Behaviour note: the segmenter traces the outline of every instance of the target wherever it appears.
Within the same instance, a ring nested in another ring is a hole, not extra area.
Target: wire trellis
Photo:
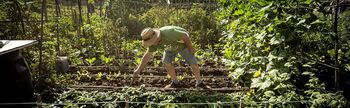
[[[234,105],[232,104],[241,105],[245,105],[264,104],[281,104],[292,103],[296,103],[305,104],[310,103],[312,102],[308,100],[290,101],[250,101],[249,103],[245,103],[243,100],[238,100],[240,101],[219,102],[212,102],[194,103],[179,103],[161,102],[147,102],[129,101],[113,101],[95,102],[85,102],[59,103],[49,103],[33,102],[15,103],[0,103],[0,106],[7,105],[23,105],[42,106],[59,106],[76,105],[89,105],[106,104],[121,104],[119,103],[128,104],[134,104],[153,105],[161,106],[168,105]]]

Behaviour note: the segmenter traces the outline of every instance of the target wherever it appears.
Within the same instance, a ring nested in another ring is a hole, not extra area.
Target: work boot
[[[164,89],[175,88],[180,88],[180,83],[177,84],[172,81],[172,82],[164,87]]]
[[[196,83],[195,87],[198,89],[202,88],[203,89],[211,89],[211,87],[206,85],[202,82],[200,83]]]

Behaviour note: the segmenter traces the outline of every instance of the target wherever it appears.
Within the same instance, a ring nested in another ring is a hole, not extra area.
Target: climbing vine
[[[232,75],[239,85],[252,87],[247,94],[251,100],[260,100],[281,101],[292,100],[296,101],[306,99],[317,101],[310,106],[346,106],[348,103],[340,93],[333,93],[331,88],[334,82],[331,76],[334,69],[326,66],[324,64],[332,64],[334,63],[333,37],[331,19],[331,11],[329,7],[329,2],[309,0],[277,1],[266,0],[262,1],[254,0],[248,0],[244,1],[236,0],[220,0],[221,10],[221,15],[219,17],[225,26],[226,30],[224,39],[226,43],[224,54],[227,63],[231,65],[232,71]],[[328,101],[322,101],[315,97],[326,95]],[[336,99],[331,95],[340,96]],[[319,64],[321,61],[323,64]]]

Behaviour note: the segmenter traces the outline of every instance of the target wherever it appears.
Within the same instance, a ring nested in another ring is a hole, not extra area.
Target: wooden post
[[[90,6],[89,0],[86,0],[87,4],[87,24],[90,24],[90,15],[89,17],[90,12],[90,8],[93,8],[91,7]]]
[[[81,5],[81,0],[78,0],[78,4],[79,12],[78,24],[77,28],[78,28],[77,32],[78,38],[78,43],[80,43],[79,46],[78,46],[81,52],[82,50],[82,48],[80,48],[82,45],[80,42],[81,34],[81,28],[83,24],[82,13],[81,15],[82,11],[81,8],[82,10]]]
[[[45,0],[44,4],[45,2],[45,4],[43,8],[43,12],[45,16],[45,21],[48,21],[47,6],[46,0]]]
[[[80,36],[80,18],[77,17],[76,10],[73,10],[73,18],[75,22],[75,29],[77,33],[77,44],[74,44],[77,46],[74,46],[79,48],[80,46],[80,40],[79,42]]]
[[[102,7],[104,3],[102,0],[99,1],[100,9],[99,7],[100,13],[100,17],[102,17]]]
[[[244,99],[241,98],[240,101],[240,108],[244,108]]]
[[[125,97],[125,108],[129,108],[129,102],[128,104],[129,100],[129,96],[127,94]]]
[[[44,9],[46,6],[46,0],[42,0],[42,4],[41,15],[41,35],[39,41],[39,48],[40,46],[39,50],[40,48],[39,57],[39,73],[42,74],[41,72],[42,70],[42,55],[43,45],[42,47],[43,39],[43,35],[44,37],[43,33],[43,29],[44,25],[43,27],[44,19]]]
[[[38,108],[43,108],[42,105],[42,99],[40,94],[38,94],[37,97],[37,103],[38,107],[37,105]]]
[[[126,25],[126,23],[124,22],[126,19],[124,15],[125,15],[126,11],[125,6],[126,8],[125,4],[126,4],[125,0],[121,0],[120,3],[121,1],[121,5],[123,9],[122,8],[121,17],[121,25]]]
[[[59,30],[59,26],[58,28],[59,24],[58,25],[59,21],[59,17],[60,19],[59,12],[59,2],[60,1],[56,0],[55,1],[56,9],[55,7],[56,15],[56,19],[57,17],[56,22],[56,30],[57,42],[56,51],[58,51],[58,55],[61,55],[60,46],[60,41]]]
[[[58,8],[59,17],[61,17],[61,9],[60,8],[61,0],[58,0],[57,7],[58,5],[57,9]]]
[[[79,24],[78,22],[79,26],[83,25],[82,13],[81,15],[82,11],[81,4],[81,0],[78,0],[79,16]]]
[[[15,1],[16,9],[17,7],[19,17],[21,21],[21,25],[23,32],[23,33],[26,38],[26,32],[23,19],[23,16],[21,12],[21,8],[20,8],[18,0]],[[22,37],[22,39],[23,39],[23,38]]]
[[[335,4],[334,15],[335,13],[334,19],[335,17],[334,21],[333,26],[334,24],[335,40],[335,65],[338,69],[336,69],[335,70],[335,88],[338,92],[339,88],[339,70],[340,72],[339,68],[338,68],[339,66],[338,56],[339,42],[339,37],[337,29],[338,23],[337,25],[338,21],[338,4],[339,0],[335,0]]]

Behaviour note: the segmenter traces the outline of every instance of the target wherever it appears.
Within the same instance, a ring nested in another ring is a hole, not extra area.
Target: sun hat
[[[148,47],[152,45],[156,42],[158,37],[159,37],[160,33],[160,31],[158,30],[156,30],[152,28],[146,28],[144,29],[143,29],[141,33],[142,45],[146,47]]]

